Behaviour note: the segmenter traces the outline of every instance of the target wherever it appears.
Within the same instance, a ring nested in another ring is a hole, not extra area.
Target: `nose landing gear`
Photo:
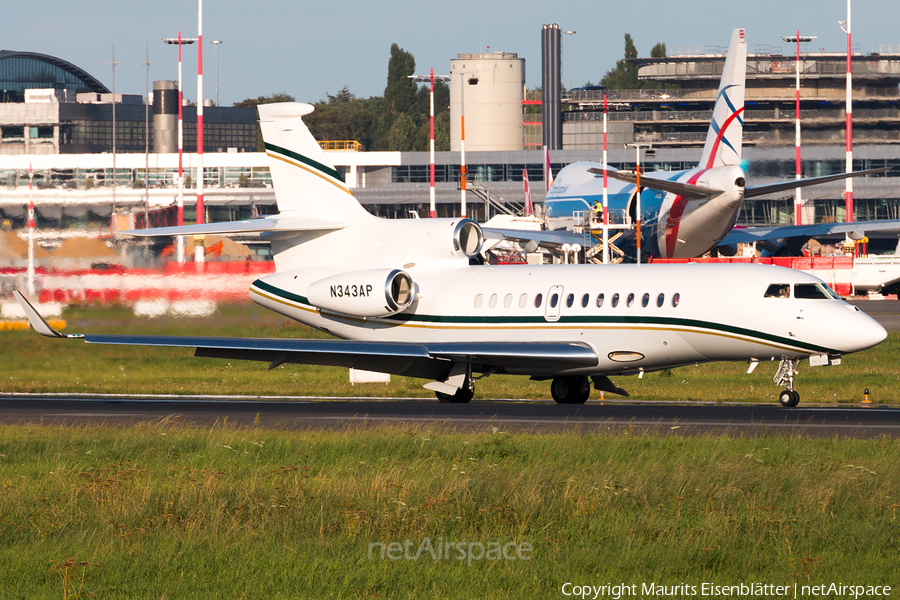
[[[794,376],[798,373],[799,360],[786,359],[782,359],[777,372],[773,380],[776,385],[786,388],[779,394],[779,401],[782,406],[787,408],[797,406],[800,400],[800,393],[794,390],[793,383]]]

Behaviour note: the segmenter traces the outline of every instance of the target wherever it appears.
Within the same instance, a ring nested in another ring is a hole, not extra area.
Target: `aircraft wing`
[[[527,243],[533,241],[539,246],[552,247],[558,247],[564,244],[585,244],[585,234],[564,230],[556,230],[552,231],[542,230],[526,230],[484,227],[483,232],[485,239],[507,239]]]
[[[884,167],[874,169],[817,177],[788,181],[772,184],[768,184],[745,187],[744,194],[744,199],[752,198],[783,191],[792,190],[798,187],[803,187],[836,181],[848,178],[883,173],[889,171],[894,167]]]
[[[17,290],[14,295],[37,332],[48,337],[82,339],[89,344],[101,344],[195,348],[195,356],[202,357],[269,362],[271,368],[287,363],[348,367],[406,376],[439,380],[445,378],[455,363],[470,363],[476,372],[492,369],[538,375],[557,372],[561,369],[595,366],[599,360],[596,352],[588,344],[560,342],[487,342],[418,343],[270,338],[242,338],[63,334],[53,329]]]
[[[805,240],[829,235],[835,235],[856,232],[864,233],[870,231],[900,231],[900,220],[884,220],[880,221],[863,221],[847,223],[825,223],[805,225],[787,225],[764,227],[735,228],[719,243],[726,246],[742,243],[763,242],[796,238]]]
[[[675,194],[690,199],[705,200],[723,193],[722,190],[691,184],[686,184],[644,175],[641,180],[641,187],[659,190]],[[608,177],[619,181],[637,185],[637,175],[628,172],[607,170]],[[597,175],[603,175],[603,169],[591,168],[587,170]]]
[[[142,229],[123,231],[117,233],[141,237],[230,234],[301,231],[316,230],[336,230],[348,227],[346,223],[303,217],[287,217],[275,215],[271,217],[239,221]]]

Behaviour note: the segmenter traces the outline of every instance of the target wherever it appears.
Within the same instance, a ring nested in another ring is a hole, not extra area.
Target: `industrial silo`
[[[450,62],[450,78],[451,151],[459,151],[461,139],[461,116],[465,118],[465,151],[517,151],[523,148],[522,104],[525,86],[525,61],[514,53],[498,52],[494,53],[460,54]]]

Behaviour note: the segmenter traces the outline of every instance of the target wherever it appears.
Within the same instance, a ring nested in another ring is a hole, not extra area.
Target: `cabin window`
[[[535,308],[537,308],[541,307],[543,298],[541,293],[537,293],[535,297],[534,304]]]
[[[483,296],[482,294],[478,294],[475,298],[474,304],[475,308],[481,308],[483,301]]]
[[[672,298],[672,307],[678,307],[678,306],[680,302],[680,293],[675,293]]]
[[[574,294],[571,293],[567,296],[566,303],[567,308],[571,308],[573,306],[574,302]]]
[[[504,307],[508,309],[511,308],[513,299],[512,294],[507,294],[504,299]]]
[[[519,308],[523,309],[526,307],[527,303],[527,294],[524,294],[524,293],[520,295],[518,303]]]
[[[771,284],[767,289],[765,293],[764,297],[769,298],[790,298],[790,284]]]
[[[559,300],[559,296],[556,292],[550,297],[549,304],[551,308],[556,308],[558,304]]]
[[[582,298],[581,304],[584,309],[588,306],[590,298],[589,299],[589,294],[584,294]]]
[[[490,308],[496,308],[498,301],[498,295],[496,294],[492,294],[490,298],[489,303]]]
[[[825,287],[820,284],[794,284],[794,297],[797,299],[811,299],[826,300],[831,299],[831,295],[822,288]]]
[[[642,307],[644,308],[648,307],[650,299],[650,297],[649,293],[645,293],[642,297]]]
[[[626,304],[628,308],[632,307],[634,303],[635,298],[635,294],[634,293],[630,293],[627,298],[627,300]]]
[[[660,293],[657,298],[656,305],[661,308],[663,305],[665,301],[665,294],[661,293]]]
[[[617,293],[613,295],[611,300],[611,304],[613,308],[616,308],[619,302],[619,294]]]
[[[601,294],[598,294],[596,300],[596,304],[598,308],[602,307],[604,302],[605,296],[603,293],[599,293]]]

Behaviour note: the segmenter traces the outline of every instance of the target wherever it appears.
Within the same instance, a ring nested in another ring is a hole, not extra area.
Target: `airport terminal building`
[[[177,156],[174,143],[177,94],[173,81],[155,81],[151,103],[145,104],[142,95],[113,94],[94,77],[64,60],[36,53],[0,50],[0,224],[13,230],[24,226],[29,197],[35,197],[38,225],[68,236],[118,227],[115,215],[147,213],[151,224],[169,224],[176,195]],[[511,53],[460,55],[450,66],[461,76],[451,78],[451,123],[456,122],[465,97],[479,104],[465,114],[472,128],[476,117],[489,123],[494,89],[502,98],[503,121],[521,144],[504,135],[502,148],[492,148],[488,138],[467,133],[468,214],[481,220],[522,200],[525,173],[530,181],[533,202],[543,201],[544,186],[543,154],[532,141],[543,117],[534,110],[559,110],[562,118],[562,147],[549,152],[553,173],[575,161],[601,159],[602,97],[593,91],[563,92],[558,106],[541,105],[524,94],[524,60]],[[719,51],[660,59],[638,59],[641,79],[660,83],[658,88],[608,92],[616,97],[610,112],[610,164],[618,168],[635,168],[634,149],[624,149],[624,143],[653,142],[653,151],[645,152],[641,167],[651,170],[675,170],[696,167],[725,57]],[[255,109],[204,106],[204,174],[207,220],[230,220],[274,211],[274,199],[265,155],[257,152]],[[795,58],[768,48],[748,57],[744,154],[749,182],[762,184],[794,177],[793,94]],[[900,48],[896,54],[854,55],[854,169],[900,165]],[[429,153],[334,151],[327,152],[363,205],[377,215],[399,218],[428,215]],[[843,75],[838,55],[802,54],[803,173],[807,177],[844,171]],[[854,186],[856,219],[900,218],[900,167],[894,174],[857,180]],[[459,215],[459,152],[437,152],[436,169],[438,215]],[[742,222],[751,224],[791,222],[793,211],[792,193],[751,203],[742,213]],[[186,221],[193,218],[197,108],[185,105]],[[809,188],[810,198],[816,200],[816,219],[844,220],[841,183]],[[113,106],[115,110],[116,157],[113,168]]]

